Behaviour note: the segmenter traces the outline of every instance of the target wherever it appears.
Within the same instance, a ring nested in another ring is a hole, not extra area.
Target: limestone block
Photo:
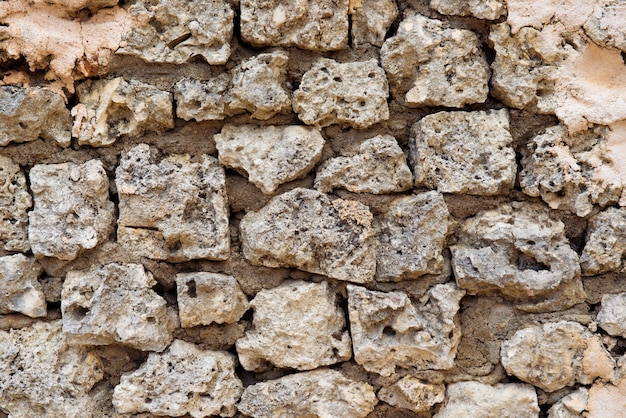
[[[174,86],[174,96],[176,103],[176,113],[177,117],[187,120],[195,120],[199,121],[210,120],[222,120],[227,116],[237,113],[229,107],[233,97],[230,95],[231,79],[230,74],[223,73],[218,76],[205,81],[186,77],[178,81]]]
[[[624,418],[624,406],[626,403],[626,377],[615,384],[598,383],[591,386],[589,390],[589,401],[587,405],[587,416],[594,418]]]
[[[602,297],[601,308],[597,316],[597,321],[599,326],[611,335],[626,338],[626,292],[615,294],[606,294]]]
[[[90,160],[80,165],[72,163],[35,165],[30,171],[29,177],[34,199],[34,210],[29,213],[29,238],[33,253],[38,257],[54,257],[64,260],[74,260],[81,251],[94,248],[105,240],[112,233],[114,220],[114,205],[109,199],[109,180],[100,160]]]
[[[41,317],[46,316],[46,300],[41,285],[38,281],[38,277],[42,271],[41,267],[34,258],[29,258],[22,254],[18,254],[9,256],[0,257],[0,313],[19,312],[31,317]]]
[[[0,248],[9,251],[20,251],[24,252],[30,250],[30,244],[28,240],[28,217],[27,210],[31,208],[32,204],[32,199],[27,189],[26,178],[18,165],[14,163],[11,159],[0,155]]]
[[[124,265],[114,263],[101,266],[96,266],[88,271],[68,271],[63,287],[61,305],[63,320],[63,331],[71,341],[77,344],[104,345],[118,343],[145,351],[163,351],[172,340],[172,332],[176,325],[166,308],[166,301],[150,288],[156,284],[151,273],[145,271],[143,265],[133,264]]]
[[[390,206],[388,211],[376,218],[375,223],[377,245],[376,280],[385,282],[398,281],[417,278],[426,274],[438,274],[442,272],[444,265],[444,260],[442,255],[448,231],[451,226],[449,213],[442,195],[434,190],[424,193],[396,199]]]
[[[336,188],[344,189],[357,193],[365,193],[382,194],[406,191],[412,188],[413,178],[407,163],[405,155],[394,137],[389,135],[378,135],[362,143],[357,154],[350,157],[337,157],[326,160],[318,169],[315,181],[315,188],[327,193]]]
[[[244,41],[256,47],[273,46],[293,46],[303,49],[318,51],[325,51],[338,50],[346,47],[348,43],[348,0],[323,0],[312,2],[299,0],[294,2],[289,0],[241,0],[241,34]]]
[[[487,98],[490,72],[476,34],[468,30],[448,28],[443,22],[427,18],[419,14],[409,13],[400,24],[396,36],[388,39],[383,45],[381,51],[381,63],[389,78],[392,95],[403,97],[408,107],[431,106],[461,107],[467,104],[484,102]]]
[[[321,158],[324,140],[319,131],[314,128],[295,125],[289,126],[270,126],[234,125],[226,124],[222,129],[221,133],[214,136],[219,155],[219,160],[222,165],[236,170],[248,176],[249,181],[256,185],[264,194],[271,194],[275,192],[279,185],[305,176]]]
[[[472,16],[480,19],[495,20],[501,16],[506,14],[506,6],[504,0],[431,0],[430,7],[445,15],[468,16]]]
[[[390,386],[381,388],[377,395],[379,399],[393,406],[409,410],[417,413],[428,411],[434,405],[443,402],[445,398],[445,386],[442,384],[434,384],[424,383],[411,375],[407,375],[392,385]]]
[[[623,28],[623,25],[626,20],[626,5],[620,0],[610,0],[606,1],[600,1],[596,3],[593,12],[584,25],[585,32],[596,44],[611,48],[619,49],[626,52],[626,33]]]
[[[469,381],[449,384],[446,393],[446,401],[442,409],[433,418],[461,418],[472,417],[499,418],[503,417],[528,418],[537,418],[540,412],[537,395],[533,387],[525,384],[499,384],[492,386],[474,381]]]
[[[242,366],[245,370],[262,371],[269,363],[281,368],[291,368],[299,370],[309,370],[351,359],[351,341],[348,333],[345,329],[346,324],[343,312],[336,304],[335,295],[329,291],[327,282],[311,283],[297,281],[287,283],[273,289],[260,291],[250,303],[254,311],[253,322],[254,329],[247,331],[245,336],[236,342],[237,353]]]
[[[484,211],[462,223],[457,231],[458,243],[450,247],[453,255],[452,263],[457,285],[471,294],[500,294],[516,302],[518,309],[535,312],[540,311],[560,310],[584,301],[585,295],[580,278],[578,256],[571,248],[565,235],[564,224],[560,221],[551,219],[548,209],[541,205],[522,202],[513,202],[492,210]]]
[[[202,155],[197,162],[192,162],[189,155],[173,155],[159,160],[154,149],[145,144],[140,144],[123,154],[116,172],[116,182],[119,198],[118,241],[133,253],[147,258],[177,262],[198,259],[224,260],[229,257],[230,238],[228,224],[228,207],[225,189],[225,173],[214,157]]]
[[[228,1],[222,0],[199,0],[191,2],[184,0],[137,0],[128,9],[131,20],[130,30],[124,33],[122,47],[115,52],[119,54],[136,56],[147,62],[156,63],[182,64],[194,57],[201,56],[210,65],[218,65],[226,63],[231,53],[230,43],[233,32],[233,21],[234,13]]]
[[[565,396],[551,406],[548,412],[548,418],[583,418],[583,414],[586,410],[588,401],[588,388],[582,387],[575,391]]]
[[[351,27],[352,43],[355,46],[370,44],[380,47],[383,43],[387,32],[398,15],[398,9],[394,0],[360,0],[362,1],[350,2],[350,10],[352,23]]]
[[[255,418],[275,418],[308,417],[331,418],[335,417],[352,418],[364,418],[373,410],[377,402],[373,389],[369,384],[345,377],[340,371],[325,369],[319,369],[312,371],[302,372],[248,386],[243,393],[238,409],[243,413]]]
[[[626,251],[626,208],[615,208],[611,207],[597,214],[590,218],[585,247],[584,248],[580,258],[580,262],[583,274],[588,276],[605,273],[611,271],[620,270],[623,265],[622,261],[623,255]]]
[[[75,119],[71,134],[78,139],[79,144],[95,146],[109,146],[122,136],[137,137],[148,131],[161,132],[174,127],[171,93],[160,90],[153,86],[136,80],[127,81],[120,77],[108,80],[91,80],[78,85],[77,92],[80,103],[71,110]]]
[[[542,389],[547,392],[552,392],[577,383],[587,384],[592,383],[597,376],[609,381],[613,379],[615,363],[600,341],[600,337],[591,333],[588,329],[578,323],[565,321],[553,323],[547,323],[542,326],[534,326],[519,330],[509,339],[503,342],[501,348],[501,361],[508,374],[513,375],[524,381]]]
[[[415,185],[436,189],[443,193],[465,193],[479,195],[492,195],[513,187],[516,173],[515,153],[512,147],[513,140],[509,131],[509,119],[507,109],[501,110],[465,112],[441,112],[426,116],[413,125],[409,145],[415,177]]]
[[[310,272],[325,275],[336,279],[361,283],[372,282],[375,272],[375,248],[372,224],[373,218],[367,206],[354,201],[339,199],[332,201],[326,195],[313,190],[298,188],[274,198],[258,212],[248,212],[241,221],[240,228],[243,256],[253,264],[269,267],[293,267]]]
[[[293,94],[293,109],[305,124],[314,125],[318,128],[328,126],[335,123],[351,126],[355,128],[363,129],[389,118],[389,110],[387,102],[388,94],[388,86],[384,71],[378,65],[377,61],[373,59],[359,62],[339,63],[329,58],[321,58],[304,74],[300,86]]]
[[[232,354],[221,351],[201,350],[193,344],[176,339],[164,353],[150,353],[147,360],[136,371],[122,375],[120,382],[115,388],[113,396],[113,403],[117,412],[124,414],[146,412],[158,415],[179,417],[188,414],[195,418],[212,416],[231,417],[237,412],[235,405],[243,391],[242,383],[235,373],[235,360]]]
[[[569,136],[566,127],[559,125],[547,129],[529,141],[521,162],[523,167],[519,179],[523,192],[534,197],[540,196],[553,209],[569,210],[584,218],[593,210],[594,204],[604,206],[617,203],[622,195],[623,185],[618,172],[608,151],[606,137],[606,129],[600,128]]]
[[[36,87],[26,88],[5,85],[0,87],[0,146],[5,146],[12,142],[19,143],[34,141],[40,138],[56,141],[60,146],[69,147],[71,140],[71,117],[62,96],[48,89]]]
[[[99,416],[95,398],[99,391],[96,384],[103,379],[104,375],[99,358],[86,348],[69,346],[61,330],[61,320],[51,322],[36,322],[31,326],[6,332],[0,330],[0,408],[11,417],[34,417],[51,418],[76,416],[78,410],[84,417]]]
[[[215,322],[219,324],[237,322],[249,308],[247,297],[241,290],[237,281],[234,277],[222,274],[199,272],[195,273],[181,273],[176,276],[177,290],[177,299],[179,310],[179,315],[182,327],[193,327],[199,325],[208,325]]]
[[[84,9],[89,9],[92,11],[102,8],[116,6],[119,0],[36,0],[32,3],[48,3],[63,7],[69,11],[78,11]]]
[[[355,360],[367,370],[386,376],[392,375],[397,367],[414,368],[421,370],[443,370],[452,368],[461,334],[460,328],[455,322],[455,316],[459,308],[459,303],[465,292],[458,290],[453,284],[435,285],[418,301],[412,302],[404,292],[387,292],[371,291],[360,286],[348,285],[348,305]]]

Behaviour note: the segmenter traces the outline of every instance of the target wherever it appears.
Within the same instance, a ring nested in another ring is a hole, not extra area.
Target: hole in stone
[[[152,401],[152,399],[148,397],[146,398],[145,399],[145,403],[150,404]]]
[[[191,33],[187,33],[175,39],[174,39],[168,43],[168,47],[172,49],[174,48],[191,37]]]
[[[192,280],[187,283],[187,289],[188,287],[187,293],[190,298],[196,298],[197,296],[196,282],[193,280]]]
[[[153,317],[148,317],[147,320],[148,323],[152,324],[156,323],[156,319]]]
[[[391,327],[387,326],[388,327],[384,327],[383,331],[383,335],[390,336],[395,336],[396,334],[395,329],[394,331]]]
[[[71,316],[76,320],[81,320],[85,318],[89,312],[89,309],[80,306],[73,308],[71,311]]]
[[[521,253],[517,258],[516,262],[516,266],[520,271],[529,270],[537,271],[550,270],[549,266],[542,263],[537,260],[531,255]]]
[[[621,54],[622,59],[625,65],[626,65],[626,52],[622,51]]]

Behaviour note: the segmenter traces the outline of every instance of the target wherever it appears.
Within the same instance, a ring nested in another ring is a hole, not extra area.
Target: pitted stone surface
[[[345,377],[340,371],[323,369],[303,372],[290,375],[274,380],[259,383],[246,387],[238,407],[241,412],[256,418],[290,418],[295,416],[329,418],[335,417],[356,418],[365,418],[374,408],[377,402],[373,389],[369,384]]]
[[[442,195],[436,191],[432,191],[416,195],[400,198],[393,202],[386,213],[376,218],[374,224],[376,230],[377,246],[376,280],[385,282],[392,281],[400,281],[417,278],[426,274],[436,274],[441,273],[444,266],[443,251],[446,237],[451,226],[449,212]]]
[[[119,385],[114,389],[113,402],[117,412],[124,414],[146,412],[157,415],[172,416],[176,417],[188,414],[195,418],[212,416],[231,417],[236,413],[235,404],[243,391],[242,383],[235,373],[235,360],[231,353],[220,351],[201,350],[193,344],[176,339],[164,353],[151,353],[146,361],[136,371],[123,375]]]
[[[219,155],[219,160],[222,165],[239,171],[248,176],[248,180],[257,186],[263,193],[270,194],[274,193],[280,184],[300,178],[306,175],[320,159],[324,145],[324,139],[316,128],[295,125],[289,126],[260,126],[242,125],[238,126],[227,124],[222,128],[221,133],[214,136]]]
[[[505,14],[506,14],[506,6],[504,0],[431,0],[430,7],[445,15],[472,16],[481,19],[494,20]]]
[[[596,318],[598,325],[610,335],[626,338],[626,292],[616,294],[607,294],[602,297],[601,308]]]
[[[341,49],[347,47],[348,41],[348,0],[321,0],[316,2],[281,0],[241,0],[241,34],[244,41],[256,47],[273,46],[293,46],[304,49],[316,51],[328,51]]]
[[[177,288],[177,299],[181,326],[186,328],[201,325],[232,323],[237,322],[249,308],[248,300],[234,277],[222,274],[199,272],[195,273],[181,273],[176,276]]]
[[[465,193],[479,195],[492,195],[512,187],[516,176],[515,152],[512,147],[513,140],[509,131],[509,118],[507,110],[500,110],[465,112],[441,112],[425,116],[412,127],[411,138],[409,143],[415,178],[415,185],[434,188],[443,193]]]
[[[32,199],[27,189],[26,179],[20,167],[9,158],[0,155],[0,249],[7,251],[27,251],[31,248],[28,239],[28,217],[27,210],[31,208],[32,204]]]
[[[124,265],[114,263],[101,266],[96,266],[88,271],[68,271],[63,287],[61,305],[63,320],[63,331],[70,340],[77,344],[104,345],[119,343],[139,350],[152,351],[163,351],[172,340],[172,332],[177,324],[167,311],[166,301],[151,289],[156,283],[151,273],[145,271],[143,265],[133,264]]]
[[[586,243],[580,258],[580,263],[583,274],[588,276],[605,273],[611,271],[620,271],[623,267],[623,256],[626,251],[626,208],[617,208],[611,207],[591,217],[590,220],[587,234]]]
[[[414,302],[403,292],[386,292],[372,291],[359,286],[348,285],[348,305],[355,360],[367,370],[386,376],[392,375],[398,368],[415,368],[421,370],[443,370],[452,368],[462,332],[455,321],[460,301],[466,292],[457,289],[454,285],[446,284],[433,286],[420,300]]]
[[[619,49],[626,52],[626,31],[624,31],[623,25],[626,20],[626,5],[620,0],[610,0],[606,1],[600,1],[596,3],[593,12],[589,18],[585,23],[584,28],[586,34],[597,44],[611,48]]]
[[[433,405],[443,402],[445,398],[445,386],[442,384],[433,384],[425,383],[414,377],[407,375],[392,385],[390,386],[381,388],[377,395],[380,400],[394,406],[412,411],[416,413],[425,412],[429,410]]]
[[[274,198],[258,212],[248,212],[241,221],[240,230],[244,257],[253,264],[269,267],[295,267],[302,270],[327,276],[340,280],[362,283],[372,282],[375,271],[375,250],[372,223],[373,218],[367,206],[354,201],[338,199],[331,202],[328,196],[313,190],[298,188]]]
[[[388,84],[384,72],[375,60],[340,63],[328,58],[321,58],[304,74],[300,86],[293,94],[293,109],[304,123],[318,128],[328,126],[335,123],[363,129],[380,122],[389,119],[389,110],[387,102],[388,94]]]
[[[77,11],[88,8],[92,11],[96,10],[101,8],[110,7],[117,5],[119,0],[35,0],[34,3],[42,3],[44,2],[54,4],[62,7],[70,11]]]
[[[548,412],[548,418],[583,418],[583,413],[586,411],[588,399],[588,388],[582,387],[576,391],[569,394],[560,399],[555,403],[553,405]]]
[[[218,76],[205,81],[186,77],[178,81],[174,86],[174,97],[176,101],[176,116],[188,121],[193,119],[198,121],[213,120],[221,120],[236,113],[230,106],[232,99],[232,95],[230,94],[231,78],[228,73],[223,73]]]
[[[223,260],[229,257],[230,239],[228,225],[228,210],[224,171],[215,158],[203,155],[198,162],[191,162],[190,155],[173,155],[159,161],[156,157],[156,151],[145,144],[140,144],[123,155],[116,171],[116,184],[119,196],[118,241],[133,253],[153,259],[179,262],[194,259],[204,259]]]
[[[459,242],[451,247],[453,258],[452,264],[458,286],[472,294],[484,294],[499,293],[517,302],[517,308],[529,311],[546,311],[563,309],[585,300],[585,295],[580,278],[578,256],[571,248],[565,236],[564,225],[561,221],[553,220],[548,210],[543,206],[529,203],[515,202],[509,204],[505,204],[494,210],[484,211],[462,223],[457,234]]]
[[[38,257],[54,257],[64,260],[74,260],[80,252],[93,248],[107,239],[112,232],[114,220],[114,205],[109,199],[109,181],[102,164],[99,160],[90,160],[80,165],[71,163],[35,165],[30,171],[29,177],[34,199],[34,210],[29,213],[29,238],[33,253]]]
[[[448,28],[442,21],[430,19],[414,13],[407,15],[401,23],[395,36],[386,40],[381,49],[381,63],[387,74],[393,95],[404,99],[409,107],[430,106],[462,107],[467,104],[485,102],[488,94],[489,68],[480,47],[480,42],[475,33],[467,30]]]
[[[624,405],[626,402],[626,377],[622,377],[617,383],[613,384],[599,382],[591,386],[589,390],[589,401],[587,405],[587,416],[595,418],[614,418],[616,411],[622,412],[621,418],[623,417]]]
[[[299,281],[284,284],[274,289],[260,291],[250,303],[254,311],[253,321],[254,329],[247,332],[244,338],[238,340],[236,346],[239,360],[245,370],[263,371],[269,363],[281,368],[291,368],[299,370],[311,370],[321,366],[329,365],[351,359],[351,342],[349,334],[345,329],[346,323],[343,312],[336,304],[334,294],[330,292],[326,281],[318,284]]]
[[[9,256],[0,257],[0,313],[19,312],[31,317],[41,317],[46,316],[47,309],[45,296],[42,290],[42,286],[38,281],[38,276],[43,271],[41,267],[34,258],[29,258],[22,254],[18,254]]]
[[[407,164],[406,157],[395,138],[389,135],[378,135],[362,143],[357,154],[350,157],[337,157],[326,160],[318,169],[315,181],[315,187],[322,192],[331,192],[336,188],[344,189],[357,193],[365,193],[382,194],[406,191],[412,187],[413,177]]]
[[[380,47],[383,43],[386,35],[391,25],[398,15],[398,9],[394,0],[361,0],[359,1],[350,2],[350,10],[352,23],[351,27],[352,43],[355,46],[370,44]]]

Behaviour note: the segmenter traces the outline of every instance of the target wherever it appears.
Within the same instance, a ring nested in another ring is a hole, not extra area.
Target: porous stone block
[[[621,49],[619,50],[626,52],[626,33],[624,30],[623,25],[626,20],[626,5],[620,0],[609,0],[607,1],[600,1],[596,2],[593,12],[584,25],[585,32],[596,44],[611,48]]]
[[[312,283],[298,281],[284,284],[276,288],[260,291],[250,303],[254,311],[253,322],[254,329],[247,332],[245,336],[236,342],[237,353],[242,366],[245,370],[262,371],[270,363],[277,367],[301,370],[309,370],[351,359],[351,341],[348,333],[345,329],[346,323],[343,312],[336,304],[335,295],[331,293],[326,282]]]
[[[73,108],[74,124],[72,130],[72,135],[77,138],[80,145],[101,146],[109,146],[122,137],[137,137],[148,131],[162,132],[174,127],[172,97],[171,93],[160,90],[154,86],[135,80],[127,81],[119,77],[108,80],[89,80],[77,86],[77,93],[80,103]]]
[[[199,272],[195,273],[181,273],[176,276],[177,290],[177,299],[181,326],[186,328],[201,325],[220,324],[237,322],[249,308],[247,297],[241,290],[237,281],[234,277],[222,274]]]
[[[214,136],[219,155],[219,160],[222,165],[236,170],[247,176],[249,181],[257,186],[263,193],[270,194],[274,193],[281,184],[303,177],[311,170],[320,159],[325,142],[319,131],[314,128],[295,125],[291,126],[268,126],[234,125],[226,124],[222,129],[220,133]]]
[[[600,311],[598,313],[596,320],[599,326],[609,334],[615,336],[626,338],[626,292],[615,294],[605,294],[602,298]]]
[[[357,154],[349,157],[337,157],[326,160],[318,169],[315,181],[315,188],[326,193],[331,192],[336,188],[344,189],[357,193],[367,193],[380,194],[400,192],[411,189],[413,181],[413,176],[407,164],[406,157],[395,138],[389,135],[378,135],[362,143]]]
[[[395,0],[362,0],[350,2],[350,11],[352,23],[351,28],[352,42],[353,46],[357,46],[369,44],[380,47],[383,43],[386,35],[391,25],[398,15],[398,9]]]
[[[193,344],[176,339],[164,353],[150,353],[147,360],[135,371],[122,375],[120,382],[115,388],[113,395],[113,404],[117,412],[123,414],[147,412],[157,415],[178,417],[188,414],[192,417],[197,418],[212,416],[231,417],[236,411],[235,405],[243,391],[243,385],[235,373],[235,360],[232,354],[221,351],[201,350]]]
[[[354,201],[338,199],[331,201],[327,195],[313,190],[298,188],[274,198],[258,212],[248,212],[241,221],[240,228],[243,256],[253,264],[269,267],[294,267],[305,271],[325,275],[339,280],[366,283],[373,281],[376,267],[374,237],[372,225],[373,218],[367,206]]]
[[[29,214],[29,239],[33,253],[38,257],[55,257],[62,260],[74,260],[80,252],[93,248],[107,239],[113,230],[114,216],[114,204],[109,199],[109,180],[101,162],[97,160],[90,160],[80,165],[73,163],[49,164],[39,164],[32,167],[29,174],[31,190],[34,198],[34,209]]]
[[[304,74],[300,86],[293,94],[293,109],[304,123],[319,128],[335,124],[348,125],[356,128],[363,129],[389,118],[389,110],[387,100],[389,94],[387,79],[383,70],[379,66],[376,60],[360,61],[345,63],[339,63],[329,58],[321,58]]]
[[[614,384],[599,382],[591,386],[589,390],[589,400],[586,408],[588,417],[599,418],[610,418],[623,417],[624,407],[626,403],[626,377],[624,377]],[[616,415],[618,410],[621,415]]]
[[[212,156],[200,156],[197,162],[192,162],[190,155],[174,155],[161,159],[157,158],[157,151],[144,144],[140,144],[123,154],[116,172],[116,184],[119,197],[118,241],[131,252],[147,258],[177,262],[199,259],[223,260],[229,258],[230,238],[228,224],[228,207],[225,189],[225,177],[223,169]]]
[[[560,399],[552,405],[548,412],[548,418],[583,418],[583,413],[586,411],[588,399],[588,388],[582,387],[576,391],[569,394]]]
[[[457,285],[471,294],[500,294],[516,302],[516,308],[532,312],[561,310],[584,301],[585,295],[580,278],[580,271],[577,254],[570,246],[565,234],[564,224],[559,220],[552,219],[548,209],[541,205],[523,202],[515,202],[502,205],[498,209],[483,211],[462,223],[457,231],[458,242],[450,247],[453,255],[452,263]]]
[[[591,217],[589,223],[585,246],[580,257],[580,263],[583,274],[589,276],[608,272],[621,270],[623,266],[623,255],[626,251],[626,208],[619,208],[611,207]]]
[[[92,11],[102,8],[116,6],[119,0],[35,0],[33,3],[44,2],[52,4],[63,7],[69,11],[75,12],[84,9],[88,9]]]
[[[348,43],[348,0],[322,0],[313,2],[282,0],[241,0],[241,35],[244,41],[256,47],[273,46],[293,46],[303,49],[318,51],[325,51],[338,50],[346,47]]]
[[[335,417],[356,418],[364,418],[374,410],[377,400],[372,387],[367,383],[354,380],[345,376],[340,371],[324,369],[320,369],[312,371],[302,372],[248,386],[243,393],[238,408],[242,413],[257,418],[288,418],[298,416],[307,416],[325,418]]]
[[[425,383],[411,375],[407,375],[399,380],[391,386],[381,388],[377,395],[380,400],[398,408],[406,409],[417,413],[429,411],[431,407],[444,401],[445,397],[445,386],[442,384],[433,384]]]
[[[466,16],[472,16],[480,19],[495,20],[506,13],[506,6],[504,0],[430,0],[430,7],[445,15]]]
[[[402,97],[408,107],[433,106],[461,107],[467,104],[485,102],[488,94],[489,69],[476,34],[469,30],[448,28],[442,21],[429,19],[419,14],[408,13],[400,24],[396,35],[386,40],[381,49],[381,63],[387,74],[393,96]]]
[[[142,265],[132,264],[126,265],[114,263],[101,266],[95,266],[89,271],[68,271],[63,287],[61,305],[63,320],[63,330],[70,341],[77,344],[104,345],[119,343],[140,350],[161,352],[172,342],[172,332],[177,324],[168,312],[165,300],[151,289],[156,283],[151,273],[147,272]]]
[[[415,185],[436,189],[443,193],[464,193],[478,195],[492,195],[513,187],[516,173],[515,153],[512,146],[513,140],[509,131],[509,118],[507,110],[500,110],[465,112],[441,112],[426,116],[413,125],[409,145],[415,177]]]
[[[360,286],[348,285],[348,305],[355,360],[367,370],[386,376],[392,375],[398,368],[415,368],[421,370],[445,370],[453,367],[457,348],[461,335],[461,330],[454,318],[459,308],[459,303],[465,292],[457,289],[454,285],[445,284],[432,287],[420,300],[413,302],[406,293],[397,291],[389,292],[372,291]]]
[[[27,210],[31,208],[32,204],[32,199],[27,189],[26,179],[20,167],[9,158],[0,155],[0,248],[8,252],[19,251],[24,252],[30,250],[30,244],[28,240],[28,217]]]
[[[38,281],[38,277],[42,271],[41,267],[33,257],[29,258],[22,254],[17,254],[9,256],[0,257],[0,313],[19,312],[31,317],[42,317],[46,316],[47,310],[46,300],[41,285]]]
[[[434,190],[426,193],[399,198],[392,203],[387,212],[377,217],[374,222],[376,232],[377,244],[376,280],[382,282],[399,281],[417,278],[426,274],[440,274],[444,266],[444,261],[442,253],[450,226],[450,216],[445,202],[442,195]]]
[[[227,73],[223,73],[218,76],[207,80],[199,80],[186,77],[178,81],[174,86],[174,96],[176,103],[176,113],[177,117],[187,120],[205,121],[206,120],[220,120],[237,113],[229,107],[232,100],[230,92],[231,82],[231,76]]]

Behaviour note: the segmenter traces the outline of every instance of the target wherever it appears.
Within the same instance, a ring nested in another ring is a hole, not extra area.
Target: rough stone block
[[[228,224],[228,207],[225,189],[225,173],[214,157],[202,156],[198,162],[191,162],[190,155],[174,155],[159,160],[156,156],[156,151],[145,144],[140,144],[123,155],[116,171],[116,184],[119,197],[118,241],[132,252],[147,258],[177,262],[198,259],[224,260],[229,257],[230,238]]]
[[[32,199],[27,189],[26,179],[20,167],[9,158],[0,155],[0,248],[8,252],[19,251],[24,252],[30,250],[30,244],[28,240],[28,216],[27,211],[32,205]]]
[[[395,138],[389,135],[378,135],[362,143],[357,154],[350,157],[337,157],[326,160],[318,169],[315,181],[315,188],[327,193],[336,188],[344,189],[357,193],[367,193],[380,194],[400,192],[412,189],[413,177],[407,164],[406,157]]]
[[[445,15],[466,16],[472,16],[480,19],[495,20],[506,13],[506,6],[504,0],[431,0],[430,7]]]
[[[372,224],[373,218],[367,206],[354,201],[338,199],[331,202],[328,196],[313,190],[298,188],[274,198],[258,212],[248,212],[241,221],[240,226],[243,254],[252,264],[270,267],[295,267],[302,270],[328,276],[336,279],[361,283],[372,282],[375,272],[375,250]]]
[[[605,273],[611,271],[621,270],[623,266],[623,255],[626,251],[626,208],[609,208],[590,218],[585,247],[584,248],[580,258],[580,263],[583,274],[588,276]]]
[[[588,388],[582,387],[576,391],[569,394],[560,399],[552,405],[548,412],[548,418],[584,418],[583,413],[586,411],[588,399]]]
[[[626,52],[626,33],[623,26],[626,21],[626,5],[620,0],[597,1],[593,12],[584,25],[585,32],[596,44],[611,48],[621,49],[619,50]]]
[[[352,23],[351,27],[352,41],[353,46],[358,46],[368,44],[374,45],[379,47],[383,44],[386,35],[391,25],[398,15],[398,9],[394,0],[362,0],[350,2],[350,10]]]
[[[174,97],[176,101],[176,113],[177,117],[187,120],[195,120],[199,121],[212,120],[221,120],[236,112],[229,107],[233,97],[230,94],[231,80],[230,74],[223,73],[218,76],[205,81],[196,79],[184,78],[178,81],[174,86]]]
[[[429,411],[431,407],[444,401],[445,397],[445,386],[442,384],[433,384],[425,383],[414,377],[407,375],[390,386],[381,388],[377,395],[380,400],[398,408],[406,409],[417,413]]]
[[[42,271],[41,267],[33,258],[29,258],[22,254],[18,254],[9,256],[0,257],[0,313],[19,312],[31,317],[45,317],[47,311],[46,300],[41,285],[38,281],[38,277]]]
[[[605,294],[602,298],[600,311],[599,311],[596,319],[599,326],[611,335],[626,338],[626,292],[615,294]]]
[[[359,62],[339,63],[331,59],[321,58],[304,74],[300,86],[293,94],[293,109],[305,124],[314,125],[319,128],[336,123],[362,129],[390,118],[387,101],[388,95],[388,86],[384,71],[378,65],[377,60],[373,60]]]
[[[412,302],[405,292],[387,292],[371,291],[360,286],[348,285],[348,305],[355,360],[367,370],[386,376],[392,375],[398,367],[425,370],[452,369],[461,335],[460,327],[455,323],[455,316],[459,308],[459,303],[465,292],[457,289],[453,284],[435,285],[418,301]]]
[[[309,370],[351,359],[351,341],[348,333],[345,329],[346,323],[343,312],[336,304],[335,295],[329,291],[327,282],[317,284],[298,281],[284,284],[276,288],[260,291],[250,303],[254,310],[253,323],[254,329],[247,332],[245,336],[237,341],[236,346],[239,360],[245,370],[262,371],[270,363],[277,367],[301,370]]]
[[[221,133],[214,136],[219,155],[219,160],[222,165],[236,170],[248,176],[248,180],[257,186],[263,193],[270,194],[274,193],[281,184],[303,177],[310,171],[321,158],[324,140],[319,131],[314,128],[294,125],[290,126],[259,126],[241,125],[237,126],[228,124],[222,128]]]
[[[612,418],[616,417],[615,412],[619,411],[623,412],[624,405],[626,402],[626,377],[622,377],[617,383],[613,384],[599,382],[591,386],[589,390],[589,401],[586,408],[588,417],[599,418]]]
[[[74,260],[81,251],[94,248],[108,238],[113,231],[114,215],[114,205],[109,199],[109,180],[100,160],[90,160],[80,165],[71,163],[35,165],[30,171],[29,177],[34,199],[34,210],[29,213],[29,238],[33,253],[38,257],[54,257],[64,260]]]
[[[69,11],[75,12],[84,9],[88,9],[92,11],[102,8],[116,6],[119,0],[43,0],[48,3],[63,7]],[[39,0],[40,3],[44,1]],[[35,3],[39,1],[36,0]]]

